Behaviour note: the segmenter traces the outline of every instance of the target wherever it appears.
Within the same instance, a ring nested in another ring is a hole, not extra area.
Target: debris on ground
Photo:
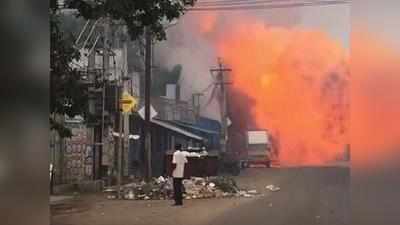
[[[250,190],[249,189],[248,194],[257,194],[257,190]]]
[[[266,189],[267,189],[273,192],[280,191],[280,188],[276,186],[272,185],[268,185],[267,187],[266,185]]]
[[[193,178],[183,180],[183,184],[184,192],[183,197],[188,200],[193,199],[216,198],[239,197],[251,198],[258,194],[257,190],[252,190],[248,191],[239,189],[234,179],[229,177],[209,177],[205,178],[199,177],[191,177]],[[172,178],[165,178],[161,176],[147,183],[143,181],[126,184],[120,187],[123,199],[130,200],[160,200],[173,199],[173,184]],[[104,190],[104,192],[108,199],[116,199],[118,195],[117,188],[115,187],[110,187]]]

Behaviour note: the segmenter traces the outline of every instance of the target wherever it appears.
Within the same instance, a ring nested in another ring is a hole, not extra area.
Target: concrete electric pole
[[[104,143],[106,138],[105,125],[105,115],[106,83],[108,79],[108,75],[110,70],[110,62],[109,51],[110,45],[109,47],[110,37],[110,26],[109,19],[105,17],[104,21],[103,46],[103,54],[102,87],[102,103],[101,124],[101,154],[99,154],[100,158],[100,162],[102,162],[102,157],[106,150],[104,148]],[[110,167],[109,166],[107,173],[109,181],[111,182],[111,178],[112,172],[111,174],[112,165],[110,169]],[[111,165],[113,164],[108,163]]]
[[[96,175],[96,171],[97,169],[95,157],[96,156],[95,152],[96,148],[95,142],[96,144],[96,139],[94,129],[95,131],[95,127],[88,127],[87,130],[87,137],[88,143],[90,146],[93,152],[93,161],[92,172],[93,180],[97,179]],[[88,56],[88,61],[87,74],[89,82],[94,85],[96,81],[95,64],[95,51],[92,51]],[[88,92],[89,90],[88,108],[89,114],[93,115],[96,113],[95,106],[95,101],[96,99],[93,86],[89,88]]]
[[[145,30],[145,91],[144,89],[145,95],[145,101],[144,99],[145,106],[145,110],[144,133],[145,137],[144,142],[144,148],[146,155],[146,176],[147,180],[150,180],[152,176],[151,155],[151,129],[150,106],[151,81],[152,71],[152,37],[150,29],[146,27]]]
[[[122,52],[123,52],[123,82],[123,92],[127,92],[131,94],[129,90],[130,90],[129,85],[126,81],[133,80],[131,79],[133,78],[129,77],[128,64],[128,43],[129,39],[128,34],[127,27],[125,24],[123,27],[123,33],[124,37],[123,46]],[[129,120],[129,113],[125,113],[124,116],[124,149],[123,154],[124,158],[123,163],[124,164],[123,169],[123,173],[124,175],[128,175],[128,167],[129,157],[128,159],[129,151]]]
[[[222,61],[219,57],[218,62],[218,68],[209,70],[211,71],[211,73],[217,72],[216,77],[217,82],[216,83],[220,88],[220,93],[219,100],[220,104],[221,124],[221,138],[220,136],[221,144],[221,152],[225,153],[227,150],[227,97],[227,93],[225,84],[226,85],[231,84],[230,82],[226,82],[225,79],[225,72],[229,72],[232,70],[229,68],[225,68],[222,63]]]

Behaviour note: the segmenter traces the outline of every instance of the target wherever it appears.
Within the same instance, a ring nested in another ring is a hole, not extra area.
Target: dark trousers
[[[183,204],[182,200],[183,196],[182,198],[183,187],[182,189],[183,183],[182,185],[183,178],[173,178],[174,197],[175,203],[177,205],[181,205]]]

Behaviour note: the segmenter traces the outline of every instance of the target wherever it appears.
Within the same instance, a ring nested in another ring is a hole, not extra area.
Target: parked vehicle
[[[259,164],[264,165],[269,168],[271,165],[271,154],[272,148],[271,139],[269,134],[267,130],[253,130],[251,131],[247,131],[246,139],[246,156],[242,163],[242,167],[248,167],[251,165]]]

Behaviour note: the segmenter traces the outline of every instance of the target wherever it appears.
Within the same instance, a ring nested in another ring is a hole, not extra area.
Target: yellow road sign
[[[126,91],[122,94],[122,98],[120,100],[121,107],[123,112],[126,113],[130,112],[136,108],[138,102],[136,98],[132,96],[127,92]]]

